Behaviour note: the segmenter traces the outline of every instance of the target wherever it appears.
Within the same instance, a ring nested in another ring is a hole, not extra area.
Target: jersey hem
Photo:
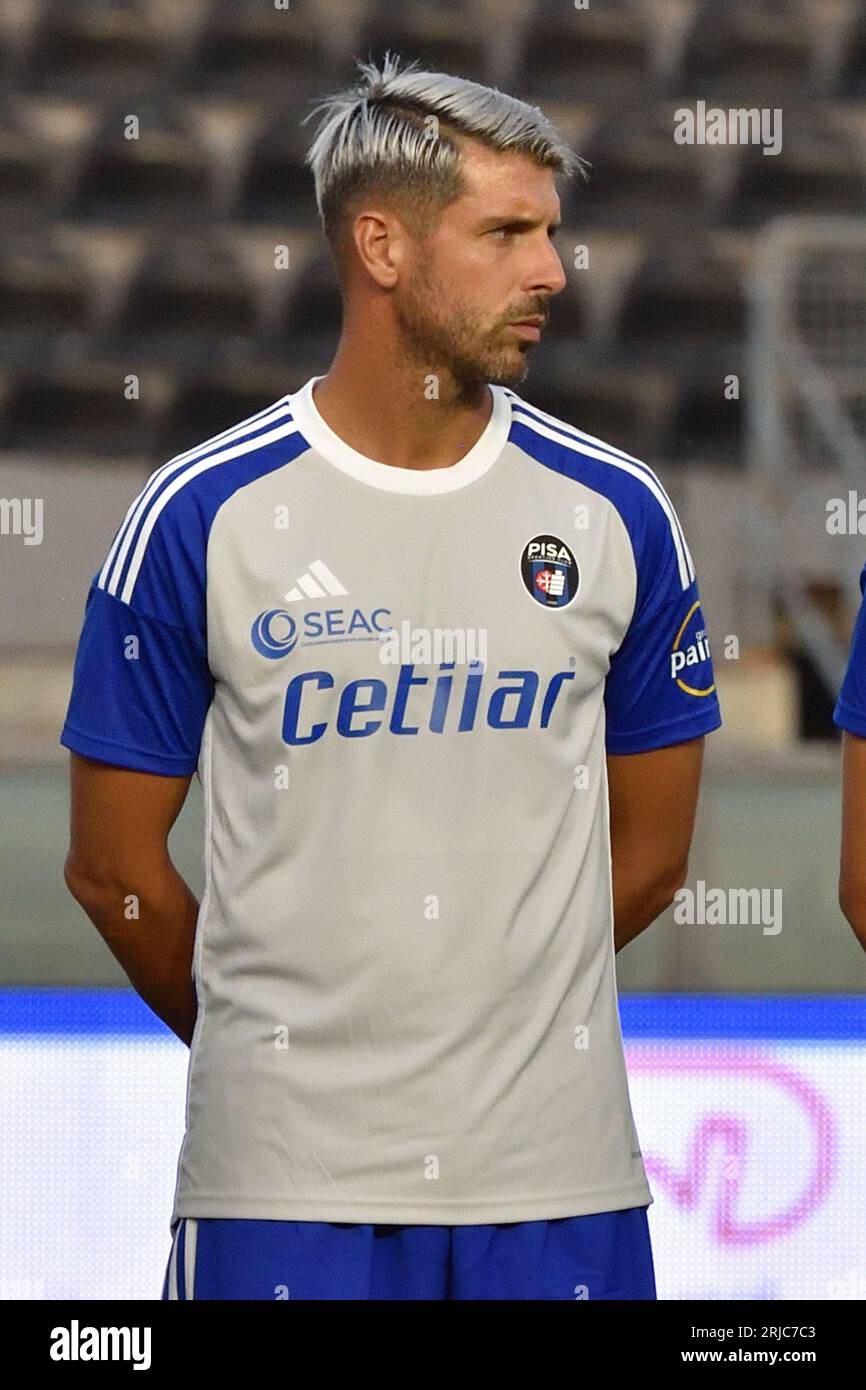
[[[189,759],[156,756],[100,739],[91,735],[84,735],[66,723],[58,740],[61,745],[83,756],[132,770],[179,776],[191,775],[196,771],[197,760],[191,763]]]
[[[654,1199],[646,1182],[635,1185],[555,1197],[514,1200],[452,1201],[434,1205],[398,1201],[368,1202],[333,1200],[310,1202],[221,1197],[188,1198],[177,1202],[172,1215],[172,1224],[183,1218],[210,1218],[380,1224],[465,1225],[510,1223],[562,1218],[651,1205]]]
[[[639,753],[683,742],[709,733],[722,727],[721,713],[717,708],[701,718],[689,715],[683,720],[673,721],[638,733],[622,735],[610,734],[606,741],[606,751],[615,754]]]
[[[855,710],[850,706],[839,701],[836,706],[833,713],[833,723],[838,729],[866,738],[866,718],[862,713]]]

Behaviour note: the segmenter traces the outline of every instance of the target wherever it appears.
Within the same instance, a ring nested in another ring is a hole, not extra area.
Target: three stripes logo
[[[319,598],[327,596],[345,595],[349,592],[324,563],[319,558],[310,564],[308,570],[298,578],[296,586],[290,589],[283,597],[288,602],[301,601],[306,598]]]
[[[284,609],[274,608],[260,613],[253,622],[250,635],[253,647],[261,655],[269,659],[279,659],[289,654],[297,644],[299,636],[298,625],[293,615]],[[296,584],[284,596],[285,602],[295,602],[329,596],[345,595],[349,592],[321,559],[315,559],[298,579]]]

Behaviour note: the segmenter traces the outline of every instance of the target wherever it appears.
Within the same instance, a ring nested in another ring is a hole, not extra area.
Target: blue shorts
[[[182,1217],[175,1229],[161,1299],[237,1300],[447,1300],[653,1300],[656,1292],[646,1206],[601,1213],[520,1223],[445,1226],[341,1223]]]

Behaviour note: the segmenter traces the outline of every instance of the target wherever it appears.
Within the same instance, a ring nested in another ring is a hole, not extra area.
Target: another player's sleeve
[[[189,775],[196,770],[204,723],[213,694],[213,679],[208,665],[206,617],[206,527],[190,488],[171,495],[157,470],[131,507],[99,574],[94,575],[86,601],[83,626],[76,653],[72,689],[60,743],[89,758],[136,770],[176,776]]]
[[[866,738],[866,565],[860,575],[860,587],[863,597],[852,637],[848,666],[833,714],[834,723],[838,728],[862,737]]]
[[[632,619],[620,646],[612,655],[605,688],[606,750],[613,755],[648,751],[699,737],[722,725],[708,638],[693,564],[678,517],[656,477],[647,470],[652,486],[640,485],[623,511],[633,553],[636,576],[636,595]]]

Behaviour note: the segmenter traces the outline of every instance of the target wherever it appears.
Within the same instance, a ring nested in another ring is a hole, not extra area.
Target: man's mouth
[[[537,342],[541,336],[541,330],[545,321],[541,316],[531,316],[530,318],[512,322],[507,326],[511,327],[521,335],[529,338]]]

